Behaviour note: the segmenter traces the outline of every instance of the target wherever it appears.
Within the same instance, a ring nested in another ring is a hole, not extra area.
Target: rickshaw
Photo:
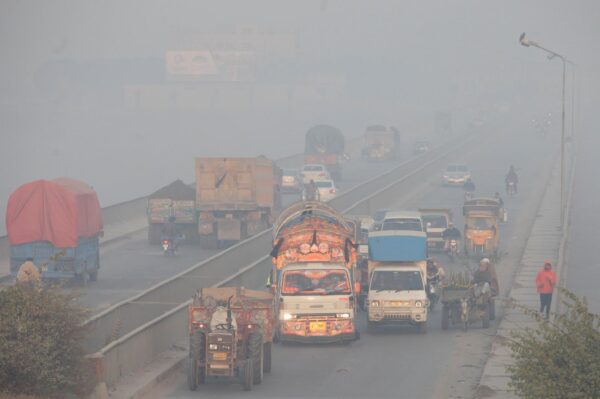
[[[499,234],[500,206],[499,201],[493,198],[475,198],[465,201],[463,208],[463,213],[465,222],[464,235],[464,250],[466,255],[474,255],[478,257],[486,257],[498,258],[499,242]]]

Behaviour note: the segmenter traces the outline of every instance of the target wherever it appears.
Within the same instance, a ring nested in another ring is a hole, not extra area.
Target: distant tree
[[[40,288],[21,285],[17,285],[0,291],[0,391],[7,394],[16,395],[20,394],[54,398],[64,398],[83,395],[90,389],[91,371],[84,359],[85,353],[80,344],[85,331],[82,325],[86,313],[77,305],[73,294],[66,294],[55,288]]]
[[[555,315],[548,321],[535,311],[518,307],[537,321],[537,329],[529,328],[513,333],[507,344],[512,351],[513,365],[507,367],[511,380],[509,384],[516,394],[525,399],[552,399],[600,398],[600,316],[589,312],[586,300],[566,290],[560,290],[564,298],[565,312]]]

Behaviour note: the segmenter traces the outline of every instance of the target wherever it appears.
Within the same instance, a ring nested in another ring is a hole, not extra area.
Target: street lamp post
[[[538,43],[530,40],[525,37],[525,33],[522,33],[519,39],[521,45],[528,47],[532,46],[541,49],[549,54],[549,59],[556,57],[560,59],[563,63],[562,76],[562,97],[561,138],[560,173],[560,215],[561,227],[564,223],[565,205],[565,158],[565,92],[566,70],[566,66],[567,62],[571,63],[566,57],[544,47]]]

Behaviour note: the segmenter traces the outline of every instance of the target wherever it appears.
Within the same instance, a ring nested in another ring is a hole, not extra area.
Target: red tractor
[[[190,390],[195,391],[199,384],[205,384],[207,377],[237,379],[241,382],[245,391],[251,390],[253,384],[261,384],[263,377],[263,373],[271,371],[271,355],[273,328],[275,321],[273,296],[267,292],[245,289],[241,287],[224,287],[220,288],[203,288],[194,297],[193,302],[189,306],[189,336],[188,385]]]

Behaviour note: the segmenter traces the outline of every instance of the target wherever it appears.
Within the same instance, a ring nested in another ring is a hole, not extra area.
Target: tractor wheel
[[[264,360],[263,367],[263,371],[268,373],[271,372],[272,356],[271,354],[272,350],[272,343],[270,342],[266,342],[263,346],[263,354]]]
[[[189,378],[195,374],[195,385],[200,384],[204,384],[205,380],[205,367],[198,367],[198,363],[204,363],[205,353],[205,335],[200,331],[196,331],[190,336],[189,351],[189,355],[190,361],[189,366],[194,365],[196,370],[194,374],[190,375],[190,373],[188,370],[188,384],[191,390],[193,385]]]
[[[442,308],[442,328],[443,330],[447,330],[449,328],[449,324],[450,308],[446,305],[444,304]]]
[[[253,383],[253,363],[251,359],[246,359],[248,360],[243,361],[242,372],[242,376],[243,390],[246,391],[251,391]]]
[[[263,378],[264,362],[263,341],[262,334],[258,333],[250,333],[248,340],[248,354],[247,358],[252,361],[253,375],[253,380],[254,384],[260,384]]]

